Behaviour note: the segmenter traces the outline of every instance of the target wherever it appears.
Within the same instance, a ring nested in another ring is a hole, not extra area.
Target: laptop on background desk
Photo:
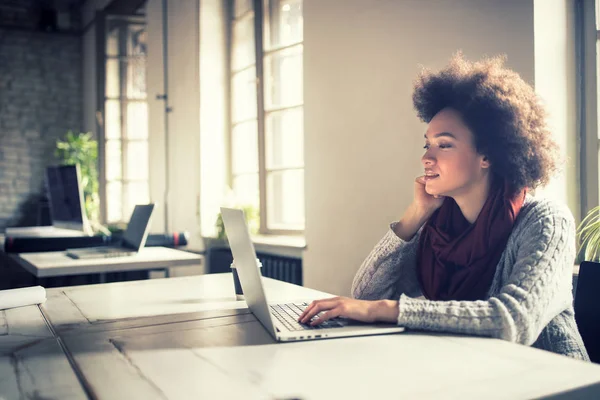
[[[221,212],[230,246],[233,254],[238,274],[247,304],[250,310],[273,337],[278,341],[297,341],[341,337],[386,334],[402,332],[406,328],[388,323],[382,323],[368,324],[344,318],[335,318],[315,327],[305,324],[301,324],[297,322],[299,315],[310,303],[311,299],[305,301],[283,304],[269,304],[260,272],[256,264],[256,254],[242,210],[221,207]]]
[[[45,183],[48,196],[52,226],[39,226],[7,228],[4,234],[8,237],[69,237],[88,236],[92,233],[85,213],[83,192],[81,184],[81,177],[78,165],[63,165],[61,166],[50,166],[46,168],[45,177]]]
[[[66,255],[75,259],[85,259],[106,258],[128,256],[136,254],[144,247],[147,237],[150,224],[149,223],[154,208],[154,204],[149,204],[145,205],[136,205],[134,209],[120,244],[116,245],[93,247],[74,249],[67,249]]]

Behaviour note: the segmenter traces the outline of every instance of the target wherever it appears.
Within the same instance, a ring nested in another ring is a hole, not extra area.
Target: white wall
[[[227,157],[226,146],[228,134],[227,129],[228,85],[230,76],[228,72],[227,63],[225,5],[222,0],[203,0],[201,4],[200,17],[200,90],[201,190],[201,198],[202,234],[206,236],[216,236],[215,222],[226,193],[227,181]]]
[[[416,119],[411,100],[412,82],[419,70],[419,64],[435,68],[442,67],[456,50],[462,49],[468,59],[477,59],[485,55],[508,54],[507,66],[519,72],[526,81],[534,83],[533,0],[463,0],[443,1],[433,0],[373,1],[351,0],[304,0],[304,40],[306,207],[306,236],[307,248],[304,258],[304,282],[306,286],[342,295],[349,295],[352,278],[365,257],[386,231],[390,221],[397,220],[412,199],[413,180],[421,172],[422,136],[426,126]]]
[[[164,93],[163,82],[162,47],[162,0],[149,0],[147,4],[148,40],[148,99],[150,119],[149,131],[150,151],[150,192],[151,200],[157,203],[151,231],[190,231],[190,248],[201,248],[199,209],[200,188],[199,65],[199,0],[169,0],[168,7],[168,101],[172,111],[168,115],[168,156],[165,171],[165,149],[164,102],[155,98],[156,94]],[[165,189],[167,192],[168,224],[165,224]],[[164,177],[168,175],[168,189]]]
[[[535,46],[535,90],[543,99],[549,113],[549,124],[566,162],[561,173],[553,179],[547,187],[539,190],[537,194],[549,197],[561,202],[568,204],[576,219],[580,219],[579,167],[577,121],[576,76],[576,51],[573,0],[535,0],[534,6]]]

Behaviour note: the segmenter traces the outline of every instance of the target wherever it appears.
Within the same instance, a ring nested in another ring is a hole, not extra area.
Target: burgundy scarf
[[[485,298],[495,274],[496,267],[504,250],[517,216],[524,202],[526,190],[519,191],[512,199],[507,197],[507,186],[497,181],[491,186],[489,195],[475,223],[471,224],[466,220],[453,198],[446,198],[443,204],[432,216],[425,225],[421,234],[418,252],[418,275],[423,293],[428,300],[480,300]]]

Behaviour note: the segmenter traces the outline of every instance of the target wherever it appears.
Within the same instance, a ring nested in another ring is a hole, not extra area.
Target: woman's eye
[[[452,146],[449,144],[440,144],[439,147],[443,149],[447,148],[451,148]]]
[[[423,146],[423,149],[427,149],[426,150],[430,148],[430,145],[427,144]]]

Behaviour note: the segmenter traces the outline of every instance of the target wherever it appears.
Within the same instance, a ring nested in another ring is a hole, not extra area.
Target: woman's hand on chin
[[[414,197],[413,201],[395,226],[394,231],[397,236],[405,241],[409,241],[438,208],[443,204],[444,196],[434,196],[427,193],[425,189],[425,176],[420,176],[415,179],[414,188]]]
[[[442,205],[444,200],[444,196],[435,196],[430,194],[426,192],[426,186],[425,175],[416,177],[414,187],[414,195],[413,206],[415,210],[427,218],[436,210]]]
[[[298,322],[312,325],[316,325],[333,318],[340,317],[344,317],[363,322],[374,322],[379,321],[392,322],[396,322],[398,317],[398,301],[384,300],[370,301],[353,299],[345,297],[335,297],[327,299],[313,301],[305,310],[298,319]],[[311,321],[318,313],[319,315],[315,320]]]

